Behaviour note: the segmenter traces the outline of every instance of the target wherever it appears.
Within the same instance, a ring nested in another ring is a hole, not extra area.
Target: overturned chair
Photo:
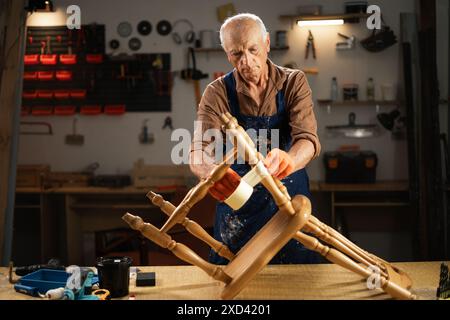
[[[297,240],[307,248],[317,252],[330,261],[343,267],[367,279],[373,276],[376,270],[380,288],[393,297],[399,299],[416,299],[415,295],[409,291],[413,283],[407,274],[389,263],[361,249],[335,230],[321,222],[311,214],[311,204],[308,198],[302,195],[295,195],[292,200],[285,186],[277,179],[271,176],[263,164],[264,158],[257,150],[253,142],[234,117],[228,113],[221,115],[225,130],[233,136],[234,149],[227,154],[223,162],[213,169],[209,177],[201,181],[189,191],[181,203],[176,207],[161,196],[150,191],[146,196],[169,217],[161,229],[143,221],[140,217],[127,213],[121,218],[134,229],[139,231],[146,237],[160,246],[168,249],[181,259],[204,270],[208,275],[225,284],[221,295],[222,299],[233,299],[258,272],[264,268],[277,253],[291,239]],[[266,225],[235,254],[230,251],[225,244],[221,243],[212,237],[198,224],[186,217],[194,205],[207,195],[209,188],[222,178],[238,154],[238,150],[253,169],[247,175],[253,184],[260,183],[270,192],[279,209]],[[217,265],[207,262],[186,246],[173,240],[167,232],[177,223],[182,224],[188,232],[205,242],[220,255],[230,261],[227,265]]]

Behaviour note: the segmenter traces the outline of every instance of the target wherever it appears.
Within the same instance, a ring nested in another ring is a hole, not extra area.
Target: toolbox
[[[325,152],[323,158],[326,175],[326,183],[375,183],[376,179],[376,170],[378,162],[377,155],[371,151],[361,151],[337,151]]]

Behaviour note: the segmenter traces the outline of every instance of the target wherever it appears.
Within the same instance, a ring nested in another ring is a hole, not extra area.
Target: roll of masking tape
[[[234,191],[224,202],[228,205],[234,210],[237,210],[241,208],[248,200],[251,196],[253,192],[253,187],[251,186],[246,182],[242,179],[241,179],[240,183],[236,189]]]

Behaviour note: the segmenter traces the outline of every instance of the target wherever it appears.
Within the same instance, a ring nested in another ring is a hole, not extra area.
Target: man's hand
[[[278,179],[282,179],[291,174],[294,170],[295,166],[294,161],[290,155],[284,151],[276,148],[269,152],[265,159],[264,164],[267,168],[270,174]]]
[[[209,190],[209,193],[216,199],[222,202],[226,199],[233,193],[240,183],[241,178],[233,169],[229,168],[223,178],[215,183]]]

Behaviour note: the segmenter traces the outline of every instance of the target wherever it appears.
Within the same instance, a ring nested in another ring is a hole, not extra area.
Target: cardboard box
[[[43,187],[46,178],[50,171],[50,165],[18,165],[17,168],[16,183],[16,187],[34,187],[39,188]]]

